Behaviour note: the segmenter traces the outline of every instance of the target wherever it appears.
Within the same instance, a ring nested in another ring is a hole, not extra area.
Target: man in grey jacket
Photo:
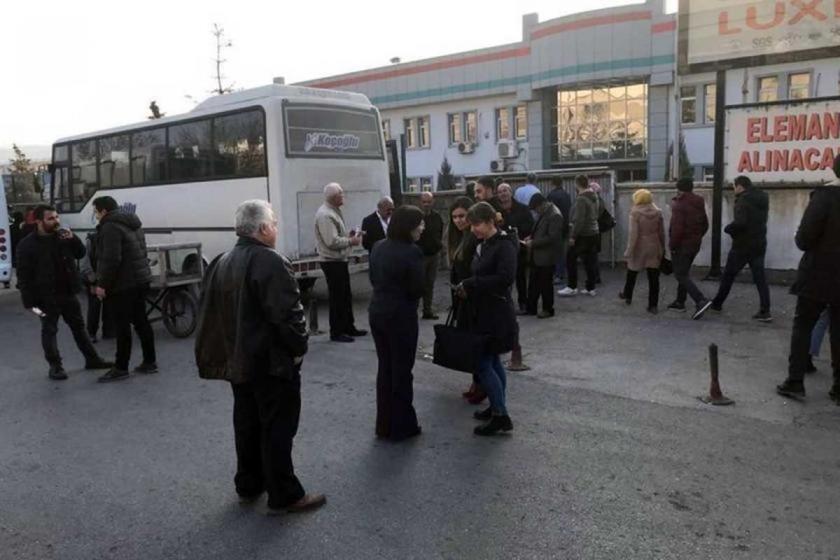
[[[596,295],[595,287],[598,274],[598,253],[600,241],[598,218],[601,208],[600,198],[590,189],[587,177],[579,174],[575,179],[575,184],[577,195],[572,212],[572,221],[567,261],[568,286],[557,293],[561,296],[566,297],[574,296],[579,293],[592,296]],[[579,257],[583,261],[586,272],[586,286],[584,290],[577,291],[578,278],[577,263]]]
[[[348,259],[352,248],[362,243],[363,232],[347,231],[341,208],[344,203],[344,191],[338,183],[330,183],[324,187],[325,203],[317,210],[315,218],[315,234],[317,251],[320,258],[320,266],[324,273],[328,287],[329,301],[330,339],[336,342],[354,342],[354,337],[363,336],[368,332],[356,328],[352,307],[352,295],[349,276]]]
[[[553,203],[545,199],[544,195],[537,193],[530,198],[529,208],[538,214],[532,235],[525,240],[530,256],[530,276],[528,290],[528,314],[535,314],[541,319],[554,316],[554,299],[553,276],[557,260],[562,251],[564,236],[564,220],[562,214]],[[542,310],[537,314],[537,306],[540,296],[542,300]]]

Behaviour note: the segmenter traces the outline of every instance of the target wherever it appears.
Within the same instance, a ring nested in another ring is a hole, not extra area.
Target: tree
[[[40,183],[37,179],[34,166],[31,161],[17,144],[13,144],[12,148],[15,156],[10,162],[11,172],[11,184],[6,185],[7,191],[7,200],[11,202],[35,202],[40,200]]]
[[[673,177],[672,166],[674,154],[674,148],[673,143],[670,144],[666,161],[665,182],[673,181],[682,178],[693,178],[694,174],[694,170],[687,153],[684,135],[681,132],[679,140],[679,173],[678,177]]]
[[[216,59],[215,57],[216,73],[215,77],[216,83],[216,88],[211,92],[221,95],[232,92],[234,83],[223,85],[223,81],[226,77],[222,75],[222,66],[227,60],[222,58],[222,50],[233,46],[232,41],[226,38],[224,29],[217,24],[213,23],[213,33],[216,39]]]
[[[439,171],[437,181],[437,190],[451,190],[455,188],[456,184],[456,180],[451,171],[451,166],[445,155]]]

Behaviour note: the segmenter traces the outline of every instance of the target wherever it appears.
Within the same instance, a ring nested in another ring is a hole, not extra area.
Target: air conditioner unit
[[[501,172],[505,171],[506,166],[504,160],[492,160],[490,163],[490,170],[493,172]]]
[[[470,154],[474,152],[475,148],[475,144],[471,142],[460,142],[458,145],[458,149],[459,153],[464,154]]]
[[[515,140],[509,140],[503,139],[505,140],[499,140],[497,144],[497,153],[499,158],[504,159],[512,159],[518,157],[519,153],[518,147]]]

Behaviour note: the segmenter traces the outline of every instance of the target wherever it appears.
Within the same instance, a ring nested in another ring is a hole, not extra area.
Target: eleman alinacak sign
[[[840,153],[840,100],[798,102],[726,109],[726,150],[725,179],[730,182],[737,176],[743,174],[758,182],[808,182],[817,184],[834,179],[832,169],[835,156]]]

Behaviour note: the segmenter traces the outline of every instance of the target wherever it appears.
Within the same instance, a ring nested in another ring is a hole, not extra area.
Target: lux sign
[[[688,64],[787,52],[840,45],[840,0],[799,0],[777,1],[715,0],[692,0],[689,5],[688,50]]]

